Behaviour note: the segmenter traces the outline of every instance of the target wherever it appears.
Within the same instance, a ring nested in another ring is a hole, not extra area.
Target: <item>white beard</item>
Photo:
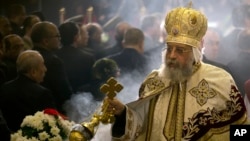
[[[161,70],[162,75],[168,79],[169,79],[174,82],[182,82],[188,79],[192,74],[194,58],[192,57],[190,57],[187,64],[185,65],[180,65],[177,61],[173,60],[169,60],[168,58],[168,60],[164,59],[163,62]],[[171,62],[175,65],[175,68],[169,68],[167,64]],[[163,55],[163,58],[165,58],[165,55]]]

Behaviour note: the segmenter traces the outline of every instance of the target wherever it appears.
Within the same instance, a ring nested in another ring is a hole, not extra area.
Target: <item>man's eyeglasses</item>
[[[182,54],[187,52],[191,52],[192,50],[192,48],[177,47],[170,47],[166,46],[168,47],[163,48],[163,50],[167,50],[167,54],[168,52],[169,54],[173,51],[177,52],[176,53],[181,55]]]

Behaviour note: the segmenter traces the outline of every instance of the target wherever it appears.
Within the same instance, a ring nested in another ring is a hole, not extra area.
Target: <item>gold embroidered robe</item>
[[[231,75],[225,71],[217,67],[203,63],[200,66],[193,74],[191,78],[185,82],[181,83],[177,85],[172,83],[162,74],[163,68],[152,72],[144,81],[140,89],[140,99],[134,102],[127,104],[126,109],[126,117],[125,134],[120,137],[113,137],[113,141],[162,141],[183,141],[187,140],[198,141],[219,141],[217,140],[229,141],[229,130],[230,124],[242,124],[246,123],[247,117],[244,102]],[[175,99],[173,95],[177,95]]]

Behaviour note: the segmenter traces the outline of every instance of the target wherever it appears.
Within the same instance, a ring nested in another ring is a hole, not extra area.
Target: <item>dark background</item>
[[[116,13],[120,7],[123,0],[0,0],[0,14],[4,16],[5,9],[11,4],[16,3],[23,4],[26,8],[27,14],[28,14],[34,11],[41,11],[44,15],[46,19],[46,20],[51,21],[58,25],[59,21],[59,10],[64,7],[66,9],[65,16],[66,19],[76,15],[85,13],[87,8],[91,6],[93,6],[94,7],[95,15],[100,16],[98,15],[113,13],[111,12]],[[131,13],[131,9],[136,9],[141,6],[141,3],[145,3],[143,5],[147,7],[150,12],[155,12],[153,11],[162,12],[164,5],[166,2],[166,0],[162,1],[163,0],[156,0],[153,4],[149,2],[151,0],[125,0],[126,2],[125,7],[123,11],[125,13]],[[138,13],[138,9],[137,11],[132,11]],[[154,7],[157,7],[155,11]]]

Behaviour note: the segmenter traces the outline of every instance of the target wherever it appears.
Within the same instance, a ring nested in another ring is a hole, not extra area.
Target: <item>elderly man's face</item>
[[[10,24],[10,23],[7,18],[0,18],[0,34],[1,32],[2,36],[6,36],[10,34],[11,34],[12,30],[12,28]]]
[[[204,53],[207,58],[212,60],[216,60],[216,58],[217,58],[220,45],[220,39],[219,34],[214,31],[210,30],[209,29],[206,33],[206,34],[204,38],[204,44],[205,48],[204,49]]]
[[[19,54],[25,50],[24,47],[24,42],[20,36],[16,35],[12,36],[9,38],[9,41],[11,45],[10,50],[9,50],[5,52],[7,56],[15,60],[16,60]]]
[[[43,81],[44,77],[47,70],[46,66],[45,66],[43,57],[42,56],[38,54],[37,57],[37,67],[34,69],[33,74],[33,79],[38,83],[44,82]]]
[[[61,44],[60,41],[61,39],[60,34],[57,27],[56,26],[51,24],[51,25],[48,26],[48,27],[50,31],[50,35],[52,36],[47,37],[47,47],[51,50],[55,50],[59,49]]]
[[[83,25],[80,30],[80,37],[77,42],[79,47],[86,47],[89,39],[89,36],[86,28],[85,25]]]
[[[185,80],[190,76],[192,75],[192,68],[194,60],[193,51],[192,52],[192,47],[187,45],[176,43],[167,43],[164,62],[166,67],[166,74],[171,80],[179,82]]]

